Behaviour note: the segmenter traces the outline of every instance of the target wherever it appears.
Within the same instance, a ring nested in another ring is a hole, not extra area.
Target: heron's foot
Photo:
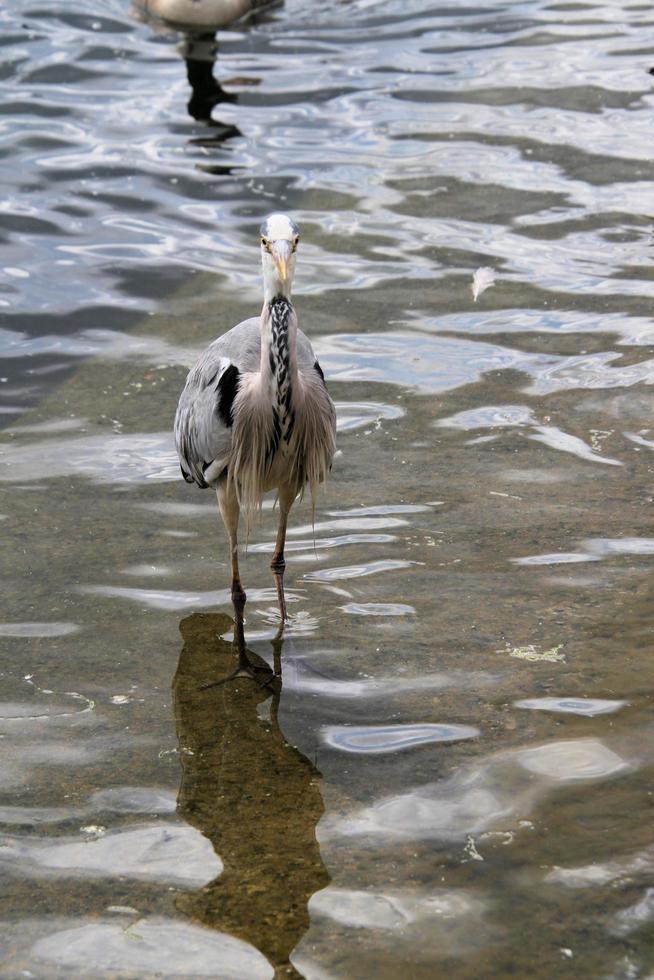
[[[240,678],[247,678],[253,681],[262,688],[271,687],[275,681],[275,674],[267,667],[259,667],[251,664],[246,654],[240,654],[237,667],[227,675],[215,681],[204,684],[200,686],[199,690],[207,690],[227,683]]]

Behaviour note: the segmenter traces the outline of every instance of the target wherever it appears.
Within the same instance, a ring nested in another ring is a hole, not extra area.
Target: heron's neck
[[[273,263],[264,261],[263,268],[264,303],[268,304],[281,297],[291,304],[291,281],[282,282]]]
[[[264,303],[261,316],[261,371],[262,381],[266,382],[273,388],[286,390],[287,382],[291,383],[297,372],[296,344],[297,338],[297,326],[293,307],[288,297],[280,294]]]
[[[261,386],[262,394],[269,404],[272,412],[273,432],[270,452],[273,457],[279,446],[290,443],[295,423],[294,394],[298,386],[296,349],[297,337],[297,323],[293,307],[285,296],[279,295],[263,305],[261,320]]]

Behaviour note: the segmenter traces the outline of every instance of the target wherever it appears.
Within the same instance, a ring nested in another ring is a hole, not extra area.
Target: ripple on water
[[[197,592],[168,590],[159,590],[97,585],[98,586],[80,586],[75,590],[83,594],[101,596],[105,598],[122,599],[158,610],[181,610],[214,606],[218,604],[231,603],[231,594],[229,590]],[[276,601],[276,590],[271,589],[248,589],[248,598],[250,602],[269,602]],[[286,594],[287,600],[294,601],[298,599],[297,594],[287,590]]]
[[[356,603],[348,603],[340,607],[342,611],[349,615],[372,617],[396,617],[410,615],[415,613],[415,608],[407,604],[397,603]]]
[[[521,427],[537,423],[532,409],[521,405],[490,405],[462,411],[454,415],[438,419],[433,424],[438,427],[458,429],[468,431],[480,428],[502,428]]]
[[[136,506],[140,509],[167,517],[186,517],[190,518],[207,517],[211,517],[215,518],[217,514],[217,507],[215,501],[208,503],[192,503],[171,501],[139,503]]]
[[[123,786],[97,791],[92,795],[87,804],[82,806],[54,807],[0,806],[0,823],[18,826],[35,826],[79,820],[100,812],[151,814],[168,814],[176,812],[176,795],[164,789]]]
[[[645,890],[640,900],[633,904],[621,910],[614,916],[609,928],[612,933],[617,936],[626,936],[654,922],[654,888],[650,887]]]
[[[21,949],[16,958],[16,974],[43,975],[44,965],[48,976],[81,978],[120,976],[139,977],[145,976],[188,977],[222,977],[228,980],[272,980],[274,971],[263,955],[251,945],[228,934],[178,919],[155,916],[140,917],[133,922],[126,913],[122,919],[67,919],[22,920],[20,936],[14,937],[10,924],[3,923],[11,936],[11,947]],[[19,970],[19,964],[29,966],[29,971]]]
[[[59,357],[79,357],[100,356],[106,360],[128,361],[142,360],[144,364],[162,367],[181,365],[190,368],[201,352],[201,348],[181,347],[173,345],[166,339],[152,335],[141,336],[103,328],[82,330],[68,335],[42,335],[32,336],[14,331],[0,329],[0,348],[3,358],[52,355]],[[10,431],[31,432],[53,432],[82,427],[84,419],[61,419],[46,423],[12,426]]]
[[[336,518],[362,517],[375,516],[390,514],[413,514],[430,512],[432,507],[443,505],[443,501],[433,501],[428,504],[385,504],[351,508],[343,510],[329,510],[325,512],[330,516]]]
[[[95,810],[103,810],[116,813],[164,814],[177,812],[176,794],[162,788],[131,786],[119,786],[97,791],[91,796],[90,807]]]
[[[539,698],[525,699],[514,702],[516,707],[533,710],[548,711],[559,713],[568,713],[581,716],[590,717],[616,712],[626,705],[627,701],[619,700],[611,700],[592,698],[567,698],[543,697]]]
[[[71,418],[58,418],[46,421],[35,423],[14,425],[7,427],[7,432],[12,433],[25,434],[36,433],[41,434],[56,433],[83,429],[88,423],[88,419],[77,417]]]
[[[562,782],[606,778],[631,768],[628,763],[597,739],[579,739],[566,741],[557,741],[521,751],[517,757],[518,763],[530,772]]]
[[[436,420],[434,426],[466,431],[486,428],[495,429],[531,428],[528,438],[538,441],[555,450],[571,454],[584,461],[617,466],[623,465],[620,461],[607,457],[596,451],[579,437],[571,435],[554,426],[539,424],[532,410],[526,406],[516,405],[492,406],[480,407],[460,412],[452,416]],[[468,445],[477,444],[480,440],[471,440]],[[480,437],[485,440],[491,437]]]
[[[543,566],[565,564],[572,564],[596,561],[601,560],[597,557],[583,552],[556,552],[539,555],[526,556],[509,560],[515,564],[525,566]]]
[[[444,889],[436,889],[427,893],[404,891],[390,891],[386,892],[357,890],[331,886],[313,894],[308,907],[312,915],[316,914],[327,917],[350,928],[363,928],[399,931],[421,920],[438,920],[444,923],[479,911],[479,901],[462,892]],[[430,926],[437,924],[430,921]]]
[[[15,622],[13,623],[0,623],[0,636],[4,637],[27,638],[52,638],[70,635],[82,629],[78,624],[65,622]]]
[[[95,707],[94,702],[80,695],[71,693],[63,705],[60,696],[55,699],[46,701],[0,702],[0,733],[28,732],[35,728],[68,726],[72,723],[86,722],[90,720]]]
[[[75,439],[54,439],[33,443],[13,443],[0,445],[0,482],[10,483],[38,481],[70,476],[82,476],[99,484],[127,484],[177,481],[179,477],[179,464],[173,445],[171,433],[92,435]]]
[[[438,394],[478,382],[490,371],[513,369],[525,373],[533,380],[522,389],[529,394],[544,395],[559,391],[626,387],[651,383],[654,376],[654,360],[624,365],[613,363],[620,360],[620,355],[611,351],[601,351],[593,354],[566,356],[529,352],[477,340],[429,335],[409,331],[388,333],[338,334],[322,338],[321,363],[334,381],[352,381],[381,382],[424,393]],[[454,247],[461,247],[460,240]]]
[[[600,316],[580,310],[535,310],[527,308],[513,309],[468,311],[464,314],[454,314],[432,317],[415,314],[407,319],[408,325],[436,332],[453,332],[479,335],[533,332],[558,335],[573,334],[611,334],[619,336],[621,345],[649,346],[654,344],[654,327],[648,317],[605,312]]]
[[[366,545],[375,544],[387,544],[396,541],[395,535],[376,533],[366,533],[360,534],[352,533],[330,537],[309,538],[304,540],[295,540],[287,538],[285,552],[312,550],[316,547],[323,548],[332,548],[358,544]],[[275,541],[255,543],[248,546],[248,551],[255,553],[271,553],[275,547]]]
[[[141,751],[144,745],[152,745],[155,740],[151,736],[136,735],[129,732],[116,735],[104,735],[91,738],[75,738],[77,726],[81,720],[90,720],[90,713],[81,716],[60,715],[56,723],[70,730],[61,734],[69,737],[56,739],[49,730],[54,721],[45,718],[25,719],[25,724],[15,725],[3,722],[0,733],[12,736],[2,741],[3,750],[0,754],[0,787],[4,789],[24,784],[33,778],[33,767],[46,767],[49,771],[58,766],[74,768],[78,775],[81,766],[94,764],[119,750],[128,749],[133,752],[137,745]]]
[[[590,539],[582,542],[582,546],[591,554],[601,558],[630,555],[639,556],[647,556],[654,555],[654,538],[634,537],[625,536],[625,537],[611,539],[607,538]]]
[[[357,565],[321,569],[303,575],[305,581],[328,582],[363,577],[370,575],[409,568],[417,563],[413,561],[400,559],[382,559],[374,561],[370,561]]]
[[[322,728],[322,737],[329,746],[344,752],[363,754],[376,754],[396,752],[422,745],[462,740],[476,737],[480,734],[478,729],[468,725],[427,723],[414,725],[406,724],[375,726],[327,726]]]
[[[639,446],[642,446],[648,449],[654,449],[654,440],[643,438],[645,437],[637,433],[624,431],[624,436],[632,442]]]
[[[525,566],[536,566],[599,561],[608,558],[618,556],[647,556],[654,555],[654,538],[627,537],[610,539],[606,538],[588,539],[580,543],[580,551],[574,552],[555,552],[510,559],[513,563]]]
[[[321,362],[326,372],[335,381],[351,381],[382,382],[425,393],[440,393],[478,382],[486,371],[512,368],[523,370],[540,361],[540,356],[494,345],[457,338],[424,335],[417,332],[388,332],[383,333],[339,334],[321,338]]]
[[[111,877],[126,877],[144,881],[162,882],[183,887],[202,887],[222,872],[222,863],[208,840],[196,830],[187,825],[165,824],[158,823],[116,831],[91,840],[80,840],[76,838],[6,838],[0,854],[0,862],[7,871],[22,875],[53,875],[84,878]]]
[[[173,570],[170,566],[166,566],[143,563],[125,567],[119,570],[121,574],[133,577],[158,578],[167,578],[173,574]]]
[[[497,753],[462,767],[453,774],[439,781],[422,785],[405,792],[382,798],[367,806],[353,809],[349,814],[324,818],[320,825],[321,838],[362,836],[385,842],[406,839],[465,840],[466,836],[491,829],[499,824],[503,829],[525,816],[556,783],[607,778],[630,770],[630,765],[596,739],[554,741],[531,749],[516,748]]]
[[[452,671],[437,673],[427,673],[410,676],[403,675],[342,679],[328,676],[315,666],[315,662],[320,660],[320,652],[316,651],[311,663],[302,657],[287,657],[284,667],[284,683],[286,688],[302,691],[330,698],[385,698],[397,696],[409,691],[429,691],[469,685],[470,681],[470,673]],[[475,683],[482,686],[492,682],[492,676],[479,673],[475,678]]]
[[[546,875],[545,879],[547,883],[560,884],[570,888],[585,888],[605,885],[611,883],[623,884],[638,876],[650,877],[654,871],[654,843],[631,855],[624,855],[616,860],[604,862],[594,862],[590,864],[570,868],[556,867]]]
[[[73,807],[37,807],[15,806],[0,806],[0,823],[8,825],[21,826],[37,826],[52,823],[58,823],[68,821],[80,816],[80,811]]]
[[[403,407],[374,402],[340,402],[335,402],[337,414],[337,431],[340,433],[352,431],[370,425],[377,427],[384,421],[399,419],[405,415],[406,411]]]
[[[350,513],[350,515],[329,520],[317,522],[314,526],[310,525],[296,526],[288,529],[288,535],[303,535],[328,531],[367,531],[382,530],[388,528],[398,528],[407,526],[408,521],[401,517],[394,516],[388,513],[378,513],[372,516],[355,513]]]
[[[539,425],[535,427],[534,432],[530,434],[529,438],[542,443],[551,448],[561,452],[569,453],[584,461],[612,466],[623,466],[621,461],[610,457],[601,455],[580,438],[565,432],[554,426]]]

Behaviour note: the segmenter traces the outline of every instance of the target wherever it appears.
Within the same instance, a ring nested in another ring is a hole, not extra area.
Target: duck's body
[[[269,5],[272,0],[136,0],[139,6],[150,15],[169,22],[198,30],[220,29],[229,26],[259,8]]]

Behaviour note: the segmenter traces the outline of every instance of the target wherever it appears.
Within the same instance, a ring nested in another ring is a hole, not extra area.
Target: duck
[[[271,0],[136,0],[137,6],[147,14],[169,23],[195,30],[217,30],[235,23],[249,14],[271,4]]]

